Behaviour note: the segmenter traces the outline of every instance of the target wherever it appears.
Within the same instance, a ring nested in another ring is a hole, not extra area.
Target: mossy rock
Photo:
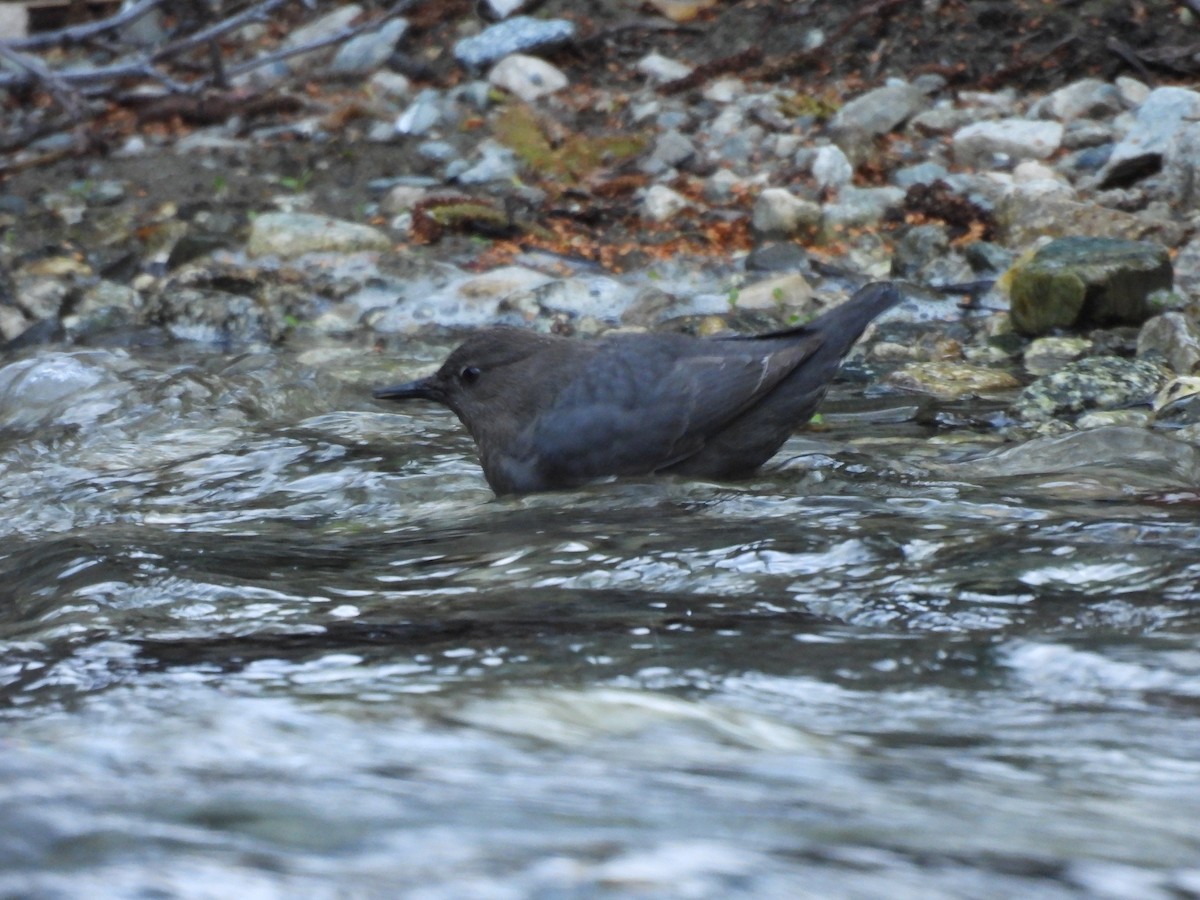
[[[1172,289],[1173,271],[1166,249],[1154,243],[1106,238],[1068,237],[1053,241],[1040,249],[1030,258],[1015,265],[1008,275],[1013,325],[1025,335],[1045,334],[1055,329],[1120,323],[1139,324],[1158,312],[1149,298],[1155,291]]]

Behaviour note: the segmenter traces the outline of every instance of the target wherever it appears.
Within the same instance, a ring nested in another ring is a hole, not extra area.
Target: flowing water
[[[450,413],[425,406],[385,408],[368,400],[368,388],[440,358],[442,346],[390,361],[356,351],[318,348],[303,354],[170,356],[163,351],[29,351],[0,371],[0,897],[608,897],[1176,897],[1200,894],[1200,539],[1197,451],[1167,436],[1118,428],[1013,446],[963,432],[936,435],[909,397],[862,398],[861,384],[839,387],[820,431],[798,435],[760,477],[734,485],[664,479],[598,485],[582,491],[495,500],[481,477],[469,441]]]

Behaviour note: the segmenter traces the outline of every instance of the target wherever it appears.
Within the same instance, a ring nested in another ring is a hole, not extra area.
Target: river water
[[[909,396],[863,398],[862,384],[843,384],[830,399],[823,430],[794,437],[767,472],[744,484],[641,480],[523,498],[494,500],[459,424],[442,409],[375,405],[368,390],[439,359],[443,345],[388,360],[354,349],[316,348],[290,355],[40,348],[9,360],[0,372],[0,890],[2,897],[1102,897],[1174,898],[1200,893],[1200,539],[1197,451],[1169,436],[1117,428],[1012,446],[981,433],[935,433]]]

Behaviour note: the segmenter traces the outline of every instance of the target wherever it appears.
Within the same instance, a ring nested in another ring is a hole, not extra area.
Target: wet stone
[[[1016,419],[1031,424],[1045,423],[1054,420],[1070,424],[1081,414],[1088,411],[1119,409],[1148,404],[1167,380],[1167,374],[1161,366],[1146,360],[1129,360],[1105,355],[1081,360],[1040,378],[1023,390],[1011,410]]]
[[[1200,328],[1194,320],[1180,312],[1170,311],[1147,320],[1138,335],[1137,352],[1139,357],[1158,357],[1165,361],[1173,371],[1181,375],[1190,375],[1200,367]]]
[[[945,361],[914,362],[889,374],[884,381],[892,386],[931,395],[940,399],[949,400],[990,395],[1007,392],[1020,387],[1020,382],[1010,373],[1005,370]]]
[[[1053,329],[1085,324],[1140,323],[1154,312],[1150,297],[1155,291],[1171,289],[1173,277],[1169,256],[1164,248],[1153,243],[1101,238],[1071,237],[1053,241],[1041,248],[1028,262],[1018,265],[1011,273],[1011,309],[1014,325],[1020,332],[1031,335],[1043,334]]]
[[[1023,353],[1023,361],[1026,369],[1031,375],[1039,376],[1052,373],[1081,358],[1093,347],[1093,342],[1085,338],[1077,337],[1043,337],[1032,341]]]
[[[1177,428],[1200,425],[1200,377],[1186,376],[1173,379],[1162,388],[1153,401],[1155,424],[1164,427]]]

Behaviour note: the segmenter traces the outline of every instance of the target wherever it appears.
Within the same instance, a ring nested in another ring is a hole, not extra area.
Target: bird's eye
[[[459,376],[462,383],[469,385],[475,383],[479,378],[481,374],[480,369],[474,366],[466,366],[461,371]]]

